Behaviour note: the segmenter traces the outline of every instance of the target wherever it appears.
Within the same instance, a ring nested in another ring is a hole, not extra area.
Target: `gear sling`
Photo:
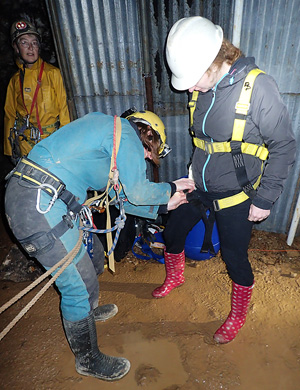
[[[214,200],[214,210],[218,211],[225,208],[234,206],[243,202],[249,198],[253,199],[255,195],[256,189],[260,183],[261,175],[258,178],[256,182],[252,185],[248,179],[244,162],[243,154],[249,154],[259,158],[262,162],[263,169],[263,163],[267,158],[269,152],[265,146],[248,143],[243,141],[243,136],[250,104],[251,97],[255,80],[258,75],[265,72],[257,68],[250,71],[244,81],[239,100],[236,104],[235,109],[235,118],[233,126],[233,130],[231,140],[227,142],[210,142],[197,138],[193,130],[193,117],[199,92],[193,90],[192,98],[188,105],[190,109],[190,127],[194,145],[203,150],[208,154],[229,152],[232,156],[238,182],[242,189],[242,191],[235,195],[221,199]]]

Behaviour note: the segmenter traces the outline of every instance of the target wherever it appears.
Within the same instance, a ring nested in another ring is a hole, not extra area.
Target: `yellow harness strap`
[[[188,102],[188,106],[190,110],[190,126],[191,134],[194,138],[193,125],[193,119],[194,113],[196,106],[197,98],[198,100],[199,91],[194,90],[192,94],[192,97],[189,103]]]
[[[236,116],[241,115],[240,119],[236,117],[233,126],[232,141],[243,141],[244,130],[246,122],[246,117],[247,117],[250,106],[251,97],[255,80],[260,73],[264,73],[263,71],[257,68],[250,71],[247,76],[244,82],[242,90],[240,95],[239,100],[236,104],[235,108],[236,112]]]
[[[254,84],[256,77],[261,73],[265,73],[259,69],[253,69],[248,74],[244,82],[242,90],[240,94],[239,100],[236,104],[235,108],[236,112],[236,116],[234,121],[231,141],[227,142],[209,142],[198,138],[194,136],[193,125],[193,117],[199,92],[197,91],[193,91],[192,98],[189,103],[190,115],[191,133],[193,137],[193,142],[195,146],[203,150],[208,154],[230,152],[232,151],[231,142],[241,142],[241,152],[244,154],[248,154],[259,158],[262,162],[266,160],[269,154],[268,149],[264,146],[243,142],[243,137],[248,113],[250,106],[250,102]],[[249,197],[243,190],[242,192],[233,196],[214,201],[214,206],[216,211],[239,204],[248,199]],[[260,182],[261,174],[252,188],[256,189]]]
[[[238,193],[238,194],[224,198],[216,200],[213,201],[214,209],[215,211],[219,211],[219,210],[237,205],[247,200],[250,197],[243,191],[242,191]],[[260,183],[261,175],[260,175],[255,183],[253,184],[253,188],[256,189]]]
[[[109,176],[109,182],[113,184],[114,178],[114,171],[113,173],[114,160],[117,156],[119,148],[121,136],[121,122],[120,117],[116,117],[116,134],[114,135],[115,143],[112,154],[111,161]],[[109,196],[108,198],[109,191],[107,191],[106,194],[106,208],[107,216],[106,225],[106,229],[111,229],[111,219],[109,209]],[[113,250],[109,256],[108,254],[108,265],[109,269],[113,272],[115,272],[115,265],[114,252]],[[107,236],[107,247],[110,248],[112,247],[113,243],[112,237],[112,233],[108,231]]]
[[[222,152],[231,152],[231,147],[230,142],[210,142],[194,137],[193,142],[195,146],[203,150],[208,154],[212,154]],[[264,161],[266,160],[269,153],[268,149],[265,146],[243,142],[242,141],[241,149],[242,153],[252,155]]]
[[[108,180],[105,192],[101,194],[88,199],[85,203],[85,205],[89,206],[96,200],[102,199],[99,206],[101,208],[105,208],[107,213],[106,226],[107,230],[111,229],[111,219],[109,209],[109,205],[116,197],[112,197],[110,201],[109,196],[111,190],[112,190],[115,183],[116,177],[114,177],[114,172],[113,170],[116,159],[118,153],[121,137],[121,129],[122,131],[121,121],[120,117],[115,117],[116,123],[114,138],[114,144],[112,152],[111,161]],[[115,273],[115,267],[114,252],[113,250],[109,256],[108,254],[108,266],[111,271]],[[112,247],[113,243],[112,236],[112,232],[106,233],[107,245],[108,249]],[[118,192],[122,191],[120,185]]]

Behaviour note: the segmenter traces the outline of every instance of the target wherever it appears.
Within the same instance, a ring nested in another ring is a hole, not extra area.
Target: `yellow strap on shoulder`
[[[109,183],[111,179],[113,174],[112,169],[114,165],[114,159],[116,160],[119,148],[121,137],[121,129],[122,129],[120,117],[116,117],[116,132],[114,135],[115,144],[112,152],[110,169],[109,176]],[[107,216],[106,225],[106,229],[111,229],[111,219],[109,209],[109,199],[108,195],[109,191],[107,191],[106,194],[106,208]],[[115,265],[114,252],[113,250],[109,256],[108,254],[108,266],[110,270],[114,273],[115,271]],[[107,236],[107,244],[108,250],[112,247],[113,243],[112,237],[112,233],[108,231]]]
[[[193,119],[194,113],[196,106],[197,98],[198,100],[199,91],[194,90],[192,94],[192,98],[188,104],[188,106],[190,110],[190,127],[192,130],[193,123]]]
[[[114,136],[114,144],[111,158],[111,162],[109,172],[109,176],[105,192],[101,194],[88,199],[85,203],[85,205],[90,206],[93,202],[97,200],[102,199],[100,203],[100,207],[105,207],[107,215],[106,224],[106,228],[107,230],[111,229],[111,219],[109,210],[109,206],[110,202],[116,198],[114,196],[110,201],[109,195],[113,187],[112,181],[113,177],[113,173],[112,169],[114,165],[114,161],[116,160],[119,148],[121,137],[121,129],[122,131],[121,121],[120,117],[115,117],[116,123],[116,130]],[[108,267],[112,272],[116,272],[115,271],[114,251],[108,256]],[[112,236],[112,232],[106,233],[107,247],[109,251],[113,244]],[[119,192],[122,190],[120,185]]]
[[[240,94],[239,100],[236,104],[235,108],[236,112],[236,115],[241,115],[241,118],[235,118],[233,128],[232,141],[243,141],[244,130],[246,122],[246,118],[250,107],[250,102],[254,84],[256,78],[260,73],[264,73],[263,71],[257,68],[250,71],[246,77]]]

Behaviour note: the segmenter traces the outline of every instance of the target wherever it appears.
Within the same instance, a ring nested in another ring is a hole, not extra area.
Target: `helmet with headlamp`
[[[10,32],[11,40],[11,44],[13,45],[16,40],[23,35],[28,34],[32,34],[36,35],[39,41],[41,40],[41,37],[34,25],[26,20],[22,19],[17,21],[12,24]]]
[[[160,145],[158,151],[160,159],[164,157],[170,153],[171,149],[166,143],[166,136],[164,123],[162,121],[157,115],[150,111],[135,111],[132,109],[127,111],[128,115],[125,115],[126,119],[131,120],[136,123],[142,123],[147,125],[151,127],[158,135],[160,139]]]

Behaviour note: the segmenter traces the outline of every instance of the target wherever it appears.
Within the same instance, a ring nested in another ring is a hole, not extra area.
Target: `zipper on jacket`
[[[210,105],[204,117],[204,119],[202,125],[202,133],[206,136],[208,136],[205,131],[205,125],[207,117],[213,106],[215,102],[216,96],[216,90],[219,84],[228,74],[229,73],[225,73],[212,89],[212,100]],[[202,180],[205,192],[209,192],[208,191],[205,181],[205,171],[211,157],[210,153],[207,157],[206,161],[202,170]],[[210,136],[210,142],[213,143],[214,141]]]
[[[204,119],[202,125],[202,132],[206,137],[207,135],[205,131],[205,125],[207,117],[210,111],[214,104],[215,100],[215,88],[213,88],[212,91],[212,100],[210,106],[207,111],[204,117]],[[208,192],[205,181],[205,170],[208,163],[210,159],[211,155],[208,155],[206,161],[202,170],[202,179],[205,192]],[[213,142],[213,139],[211,138],[210,137],[210,141]]]

